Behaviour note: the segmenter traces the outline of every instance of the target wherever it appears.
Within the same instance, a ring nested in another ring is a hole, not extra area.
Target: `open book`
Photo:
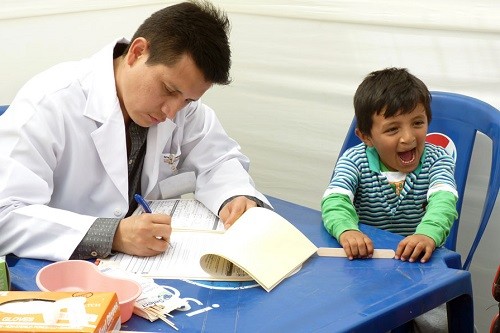
[[[100,260],[100,265],[117,265],[128,271],[146,276],[157,278],[173,278],[199,280],[238,281],[255,280],[267,291],[271,290],[285,278],[300,268],[303,262],[316,252],[317,248],[314,244],[289,222],[273,211],[263,208],[251,208],[246,212],[226,231],[217,217],[199,202],[193,199],[175,199],[171,200],[154,200],[149,202],[153,212],[162,212],[172,216],[172,234],[170,239],[171,247],[156,257],[141,257],[119,254],[109,258]],[[142,208],[138,208],[134,214],[142,213]]]

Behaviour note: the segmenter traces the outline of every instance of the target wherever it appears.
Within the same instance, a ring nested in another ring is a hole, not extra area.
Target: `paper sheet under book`
[[[189,223],[184,220],[182,230],[176,229],[175,212],[172,219],[173,230],[170,241],[172,246],[164,253],[157,256],[144,258],[122,254],[118,254],[108,259],[101,260],[101,264],[119,264],[122,269],[149,277],[229,281],[244,281],[254,279],[268,292],[294,271],[317,250],[316,246],[289,222],[273,211],[263,208],[256,208],[248,209],[226,232],[210,232],[199,230],[190,230]],[[189,205],[193,204],[202,205],[194,199],[180,199],[179,201],[190,201]],[[185,202],[183,215],[189,214],[189,206]],[[156,212],[158,208],[153,200],[150,207]],[[166,199],[155,203],[165,207]],[[206,211],[201,216],[213,214],[203,206]],[[198,205],[196,210],[199,215],[202,210]]]

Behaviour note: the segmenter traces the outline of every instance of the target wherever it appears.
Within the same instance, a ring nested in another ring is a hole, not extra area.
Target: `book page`
[[[220,257],[224,258],[240,267],[255,279],[265,290],[269,291],[300,266],[306,260],[317,251],[317,247],[291,223],[276,213],[268,209],[255,207],[248,210],[222,235],[220,241],[211,243],[205,255],[200,259],[200,265],[212,275],[216,276],[217,272],[212,271],[208,264]]]

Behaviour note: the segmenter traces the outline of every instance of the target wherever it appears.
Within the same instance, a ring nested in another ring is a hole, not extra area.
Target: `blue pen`
[[[134,198],[136,201],[143,209],[146,213],[152,213],[152,211],[147,202],[140,194],[136,194],[135,193]]]
[[[152,213],[152,211],[149,205],[145,199],[139,194],[135,194],[134,197],[134,198],[138,204],[142,207],[146,214],[147,213]],[[169,247],[173,247],[171,243],[169,241],[168,243]],[[162,237],[158,236],[155,238],[159,239],[163,239]]]

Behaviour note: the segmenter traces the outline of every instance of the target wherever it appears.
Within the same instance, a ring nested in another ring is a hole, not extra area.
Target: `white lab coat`
[[[0,117],[0,255],[11,253],[21,257],[67,260],[97,217],[123,218],[128,210],[128,172],[124,122],[115,88],[112,55],[115,42],[88,59],[58,65],[36,76],[21,89],[5,114]],[[227,136],[214,113],[210,108],[198,101],[191,103],[178,113],[173,121],[168,120],[149,129],[141,183],[143,193],[147,199],[157,199],[176,195],[176,186],[182,191],[190,187],[189,180],[193,180],[195,197],[216,214],[225,199],[235,195],[248,195],[256,197],[268,204],[267,199],[255,189],[254,184],[248,173],[249,159],[240,152],[238,144]]]

